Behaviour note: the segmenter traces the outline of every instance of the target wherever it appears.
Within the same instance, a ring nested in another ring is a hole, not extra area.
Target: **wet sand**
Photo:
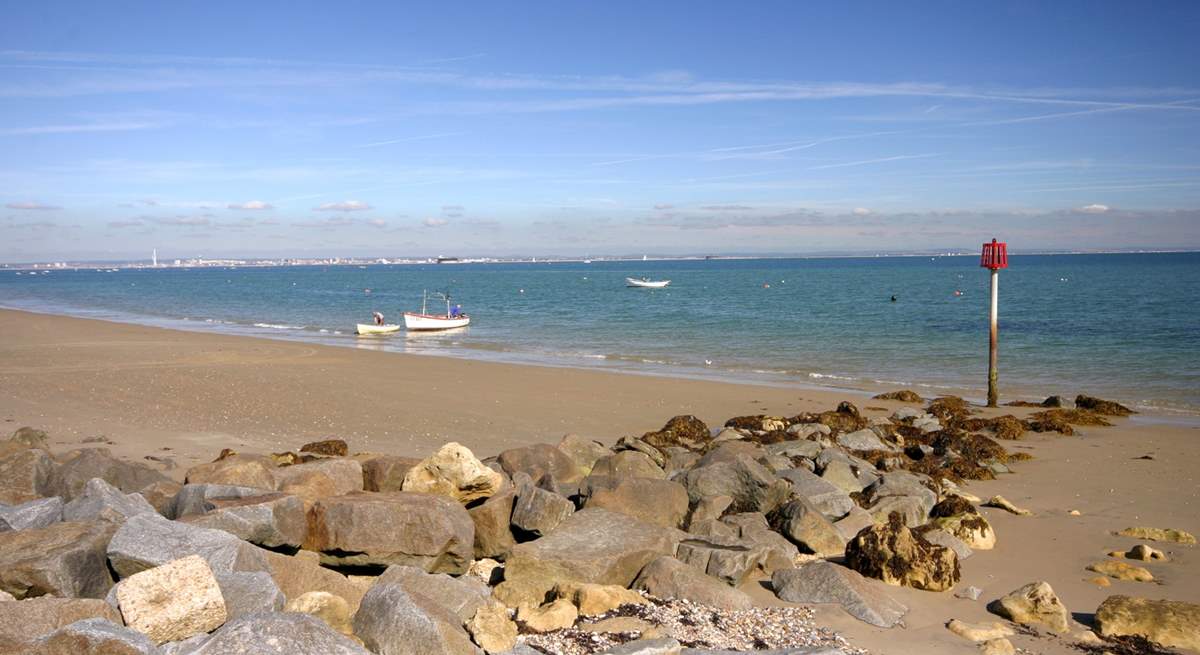
[[[736,415],[764,413],[786,415],[834,408],[839,400],[851,399],[869,415],[886,415],[900,405],[835,390],[815,391],[408,355],[172,330],[0,310],[0,433],[28,424],[49,431],[54,450],[101,444],[132,460],[155,454],[176,463],[166,474],[179,478],[190,465],[211,460],[225,446],[244,452],[282,451],[328,435],[344,438],[353,450],[424,456],[450,439],[464,443],[482,457],[516,445],[556,441],[569,431],[607,443],[658,428],[673,415],[694,414],[714,426]],[[1200,532],[1200,427],[1167,423],[1139,415],[1108,428],[1080,428],[1078,436],[1036,435],[1004,446],[1033,454],[1034,460],[1013,465],[1016,473],[965,487],[982,498],[999,493],[1036,514],[1020,518],[995,509],[980,509],[996,529],[999,544],[962,562],[963,583],[984,589],[979,601],[960,600],[951,595],[887,587],[892,596],[911,607],[906,629],[877,630],[828,607],[818,615],[856,644],[877,653],[971,653],[977,647],[945,630],[947,620],[1000,621],[985,611],[985,603],[1035,579],[1048,580],[1070,610],[1085,623],[1103,598],[1117,593],[1200,602],[1200,554],[1195,546],[1154,543],[1172,557],[1168,563],[1141,563],[1158,577],[1158,583],[1112,582],[1111,588],[1096,587],[1084,566],[1137,542],[1111,534],[1127,526],[1144,525]],[[1071,653],[1066,640],[1016,636],[1012,643],[1038,653]],[[1025,414],[1031,411],[1004,407],[980,415]],[[753,590],[764,603],[775,602],[770,592]]]

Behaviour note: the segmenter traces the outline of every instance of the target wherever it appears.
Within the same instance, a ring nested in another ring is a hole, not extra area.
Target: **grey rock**
[[[231,620],[215,632],[200,646],[187,655],[370,655],[370,652],[347,637],[336,632],[323,621],[311,615],[287,612],[250,614]]]
[[[959,598],[973,601],[978,600],[982,593],[982,589],[975,586],[969,586],[964,589],[957,590],[954,595]]]
[[[629,450],[640,452],[646,455],[657,465],[665,470],[666,458],[662,451],[658,448],[640,439],[626,436],[619,439],[614,445],[612,449],[615,452],[619,452]]]
[[[788,427],[787,431],[802,440],[809,440],[815,436],[819,438],[831,435],[832,431],[830,427],[819,423],[798,423]]]
[[[45,527],[61,521],[64,504],[60,497],[53,497],[34,500],[15,505],[0,505],[0,532]]]
[[[603,457],[596,461],[591,472],[590,476],[625,477],[644,477],[661,479],[666,477],[664,470],[645,454],[635,451],[626,450]]]
[[[881,451],[894,452],[898,450],[895,446],[885,442],[871,429],[868,428],[849,433],[838,435],[836,439],[838,444],[850,450],[865,451]]]
[[[656,597],[666,599],[675,598],[684,599],[727,610],[736,610],[747,609],[753,605],[752,599],[745,593],[723,582],[705,574],[688,564],[669,556],[662,556],[652,561],[641,571],[632,585],[633,589],[643,590]]]
[[[89,618],[99,618],[121,624],[121,616],[119,612],[99,599],[57,598],[43,597],[16,601],[0,602],[0,653],[18,653],[28,647],[30,642],[77,621]]]
[[[818,561],[806,565],[800,568],[777,571],[772,577],[772,588],[781,600],[798,603],[831,603],[840,605],[852,616],[872,625],[888,628],[898,624],[907,611],[907,607],[887,596],[880,588],[883,584],[870,581],[854,571],[828,562]]]
[[[101,478],[124,493],[134,493],[156,482],[170,480],[160,472],[140,463],[128,462],[114,457],[107,448],[85,448],[68,454],[61,464],[55,468],[50,478],[49,485],[52,494],[60,496],[69,501],[79,495],[90,480],[94,478]]]
[[[63,520],[68,521],[105,520],[120,523],[137,514],[150,513],[157,515],[157,511],[138,493],[124,493],[101,478],[93,478],[87,482],[80,493],[63,508]]]
[[[780,568],[792,568],[799,552],[797,547],[780,534],[771,529],[765,516],[760,513],[741,513],[726,516],[720,521],[737,529],[737,538],[743,542],[761,550],[763,556],[758,566],[767,575]]]
[[[729,507],[732,503],[732,499],[728,496],[712,496],[701,499],[694,507],[689,518],[689,531],[692,525],[697,525],[705,521],[714,520],[718,520]]]
[[[582,506],[602,508],[624,513],[647,522],[672,528],[679,528],[688,514],[689,498],[686,490],[681,484],[672,481],[647,478],[591,478],[587,480],[586,496]]]
[[[845,491],[804,468],[794,468],[779,472],[779,477],[790,482],[793,494],[805,499],[822,514],[831,520],[835,520],[844,516],[856,505]]]
[[[382,655],[422,655],[429,653],[452,655],[475,655],[481,651],[474,646],[459,617],[422,594],[410,592],[399,584],[376,584],[365,595],[354,618],[354,632],[372,652]]]
[[[967,559],[973,554],[973,550],[964,541],[944,530],[940,529],[934,529],[923,533],[924,538],[931,543],[937,545],[949,548],[955,552],[959,560]]]
[[[928,476],[920,476],[907,471],[897,470],[885,473],[874,483],[867,487],[864,492],[869,501],[873,503],[883,498],[892,497],[908,496],[918,498],[926,516],[938,500],[938,495],[923,483],[928,481]]]
[[[228,620],[259,612],[283,611],[287,599],[268,572],[223,572],[214,574],[225,603]]]
[[[500,453],[497,460],[505,474],[514,478],[518,472],[527,474],[532,480],[540,480],[549,473],[556,484],[565,484],[576,483],[584,477],[584,472],[566,453],[551,444],[536,444],[528,446],[510,449]]]
[[[430,574],[419,568],[409,566],[393,565],[375,580],[375,585],[394,584],[401,586],[408,592],[421,594],[457,615],[463,623],[469,621],[475,614],[477,610],[487,602],[491,595],[491,591],[487,584],[477,578],[469,576],[454,577],[444,574]]]
[[[804,551],[823,557],[830,557],[843,555],[847,541],[830,521],[815,507],[807,500],[801,497],[797,497],[787,503],[772,514],[771,523],[781,534]]]
[[[147,636],[141,633],[101,618],[91,618],[78,621],[63,627],[37,641],[35,647],[35,652],[39,655],[107,655],[117,653],[121,655],[158,655],[162,653]]]
[[[927,522],[929,509],[922,498],[915,496],[892,496],[882,498],[870,506],[867,510],[875,523],[880,524],[885,523],[892,512],[898,512],[902,517],[906,526],[912,528],[922,525]]]
[[[536,486],[526,473],[518,471],[513,477],[513,483],[516,489],[516,499],[513,506],[511,521],[518,534],[528,535],[535,538],[547,535],[576,510],[574,504],[564,497],[554,492]]]
[[[747,580],[752,573],[759,569],[766,558],[765,548],[742,542],[739,538],[707,537],[690,537],[681,541],[676,552],[676,558],[699,573],[728,586],[736,586]]]
[[[108,544],[108,559],[113,569],[122,578],[194,554],[200,555],[207,561],[214,574],[235,571],[262,571],[267,569],[264,551],[223,531],[198,527],[166,519],[156,514],[138,514],[127,520],[117,531]]]
[[[858,534],[862,529],[873,526],[875,522],[871,514],[856,505],[847,515],[833,524],[845,540],[848,541]]]
[[[18,599],[52,594],[59,597],[102,598],[113,583],[105,559],[105,549],[113,535],[114,526],[106,522],[71,522],[53,524],[48,527],[0,533],[0,590],[6,591]]]
[[[940,422],[936,417],[930,416],[923,416],[913,420],[912,426],[920,430],[924,433],[936,432],[942,429]]]
[[[502,488],[481,503],[467,509],[468,514],[474,525],[474,559],[490,558],[503,560],[516,542],[511,529],[511,520],[515,498],[515,489],[511,483],[506,483]]]
[[[867,486],[849,462],[841,460],[833,460],[826,465],[821,474],[821,478],[847,494],[860,492]]]
[[[164,643],[159,646],[162,655],[190,655],[210,638],[210,634],[199,634],[184,640]]]
[[[930,416],[920,408],[905,406],[897,409],[892,415],[892,419],[897,422],[902,422],[925,416]]]
[[[221,499],[240,498],[264,494],[264,489],[240,486],[219,484],[200,483],[184,485],[176,494],[167,513],[167,518],[177,519],[188,515],[205,513],[210,507],[208,503],[209,499]]]
[[[796,441],[788,441],[765,445],[764,450],[768,453],[774,455],[780,455],[790,458],[800,457],[808,459],[812,459],[816,457],[822,449],[821,445],[813,441],[801,440]],[[796,424],[794,427],[806,424]],[[821,425],[819,424],[808,424],[811,425]]]
[[[705,497],[724,495],[733,499],[731,509],[736,512],[756,512],[768,513],[783,503],[792,491],[792,485],[787,481],[779,479],[770,471],[750,457],[744,454],[738,454],[732,460],[715,462],[692,469],[684,475],[682,481],[693,505]],[[738,442],[729,442],[720,446],[727,446]]]
[[[270,493],[262,495],[230,499],[210,498],[206,504],[211,509],[203,514],[183,516],[180,520],[192,525],[226,531],[243,540],[269,548],[288,547],[298,547],[303,544],[307,535],[307,517],[303,501],[296,496],[279,493]]]

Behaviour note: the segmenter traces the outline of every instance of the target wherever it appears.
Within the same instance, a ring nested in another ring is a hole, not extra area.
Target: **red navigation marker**
[[[1007,249],[1007,244],[994,239],[989,243],[983,243],[980,266],[986,268],[993,270],[1003,269],[1008,267]]]
[[[997,369],[998,351],[998,270],[1008,267],[1007,246],[1005,242],[998,242],[994,237],[990,243],[984,243],[982,247],[980,266],[990,270],[991,281],[988,385],[987,406],[996,407],[998,403],[998,373]]]

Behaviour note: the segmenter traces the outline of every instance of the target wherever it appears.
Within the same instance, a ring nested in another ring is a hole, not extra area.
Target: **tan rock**
[[[1197,539],[1191,534],[1180,530],[1172,529],[1166,529],[1147,527],[1131,527],[1122,530],[1116,534],[1119,536],[1123,536],[1156,541],[1164,541],[1185,544],[1197,544]]]
[[[932,544],[906,527],[901,516],[894,512],[889,515],[887,524],[866,528],[847,544],[845,554],[846,565],[865,576],[881,580],[888,584],[932,591],[948,591],[960,580],[960,568],[956,553],[951,549]]]
[[[1066,633],[1069,629],[1069,613],[1046,581],[1036,581],[1026,585],[989,604],[988,610],[1019,624],[1040,627],[1046,627],[1058,633]]]
[[[1167,556],[1163,552],[1153,548],[1145,544],[1138,544],[1122,555],[1127,558],[1142,561],[1169,561]]]
[[[287,598],[295,598],[311,591],[325,591],[347,600],[352,614],[356,611],[368,587],[356,584],[340,573],[321,566],[319,553],[301,550],[293,556],[272,552],[265,552],[270,574],[277,585]]]
[[[402,489],[407,491],[445,495],[465,504],[475,500],[489,497],[502,487],[504,480],[500,473],[482,464],[469,449],[455,442],[450,442],[407,472],[405,476]]]
[[[515,647],[518,630],[516,623],[510,619],[508,609],[501,603],[493,601],[479,608],[473,617],[465,624],[475,643],[490,655],[510,651]]]
[[[1117,595],[1107,598],[1098,608],[1095,615],[1095,623],[1100,636],[1142,635],[1164,646],[1182,648],[1200,651],[1200,604],[1166,600],[1154,600]]]
[[[972,641],[979,642],[1005,638],[1014,634],[1014,630],[1006,625],[997,622],[989,624],[970,624],[954,618],[946,626],[949,631],[956,635]]]
[[[345,599],[330,593],[322,591],[313,591],[302,594],[288,601],[283,610],[287,612],[297,612],[311,615],[319,618],[335,630],[343,634],[349,635],[353,634],[352,615],[350,605]]]
[[[530,630],[541,633],[572,627],[578,617],[578,611],[572,603],[565,599],[559,599],[540,607],[534,608],[522,607],[518,614],[518,619]]]
[[[980,652],[984,655],[1014,655],[1015,649],[1009,640],[1002,638],[987,641],[980,646]]]
[[[185,481],[189,484],[208,483],[250,487],[271,490],[277,485],[273,473],[275,469],[273,461],[269,457],[250,455],[239,455],[235,454],[210,463],[197,465],[187,471]]]
[[[554,591],[556,598],[567,599],[577,607],[580,615],[591,616],[603,614],[620,606],[628,604],[642,605],[649,603],[641,594],[617,585],[605,585],[585,583],[567,583],[559,584]]]
[[[1087,580],[1091,583],[1101,587],[1107,587],[1112,585],[1108,577],[1104,576],[1098,576]]]
[[[500,583],[503,579],[504,568],[502,564],[493,559],[487,558],[484,558],[473,561],[468,569],[467,574],[479,579],[490,585],[495,585]]]
[[[1108,576],[1118,580],[1142,582],[1149,582],[1154,580],[1153,575],[1147,569],[1121,561],[1107,560],[1094,563],[1085,568],[1088,570]]]
[[[403,480],[409,470],[422,461],[416,458],[387,455],[371,455],[367,456],[355,455],[363,468],[364,490],[369,491],[402,491]]]
[[[185,639],[198,634],[212,631],[224,624],[227,618],[225,603],[217,582],[207,562],[200,555],[192,555],[130,576],[122,581],[116,592],[118,605],[127,626],[146,635],[157,644]]]
[[[983,504],[985,506],[999,508],[1019,516],[1030,516],[1034,513],[1029,510],[1018,507],[1002,496],[996,495],[991,498]]]
[[[945,531],[961,540],[973,550],[989,550],[995,547],[996,539],[995,531],[987,520],[981,515],[973,513],[963,513],[952,516],[935,518],[931,521],[932,525]]]
[[[15,601],[8,595],[7,602],[0,602],[0,653],[21,653],[26,643],[77,621],[92,618],[102,619],[118,624],[122,623],[120,615],[109,603],[99,599],[57,598],[43,597]],[[0,591],[0,601],[7,595]]]
[[[332,495],[341,495],[357,491],[362,491],[364,483],[362,465],[353,459],[337,458],[327,458],[275,469],[273,473],[278,490],[297,495],[310,502]]]

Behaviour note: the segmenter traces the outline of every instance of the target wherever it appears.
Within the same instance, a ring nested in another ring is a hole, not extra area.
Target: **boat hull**
[[[653,281],[645,280],[640,280],[633,278],[626,278],[627,287],[638,288],[665,288],[670,284],[670,280]]]
[[[357,328],[356,333],[360,335],[374,335],[394,333],[399,331],[401,325],[395,324],[376,325],[372,324],[357,324]]]
[[[425,331],[446,330],[464,327],[468,325],[471,319],[467,316],[453,317],[434,315],[429,315],[405,312],[404,317],[406,329],[412,331]]]

